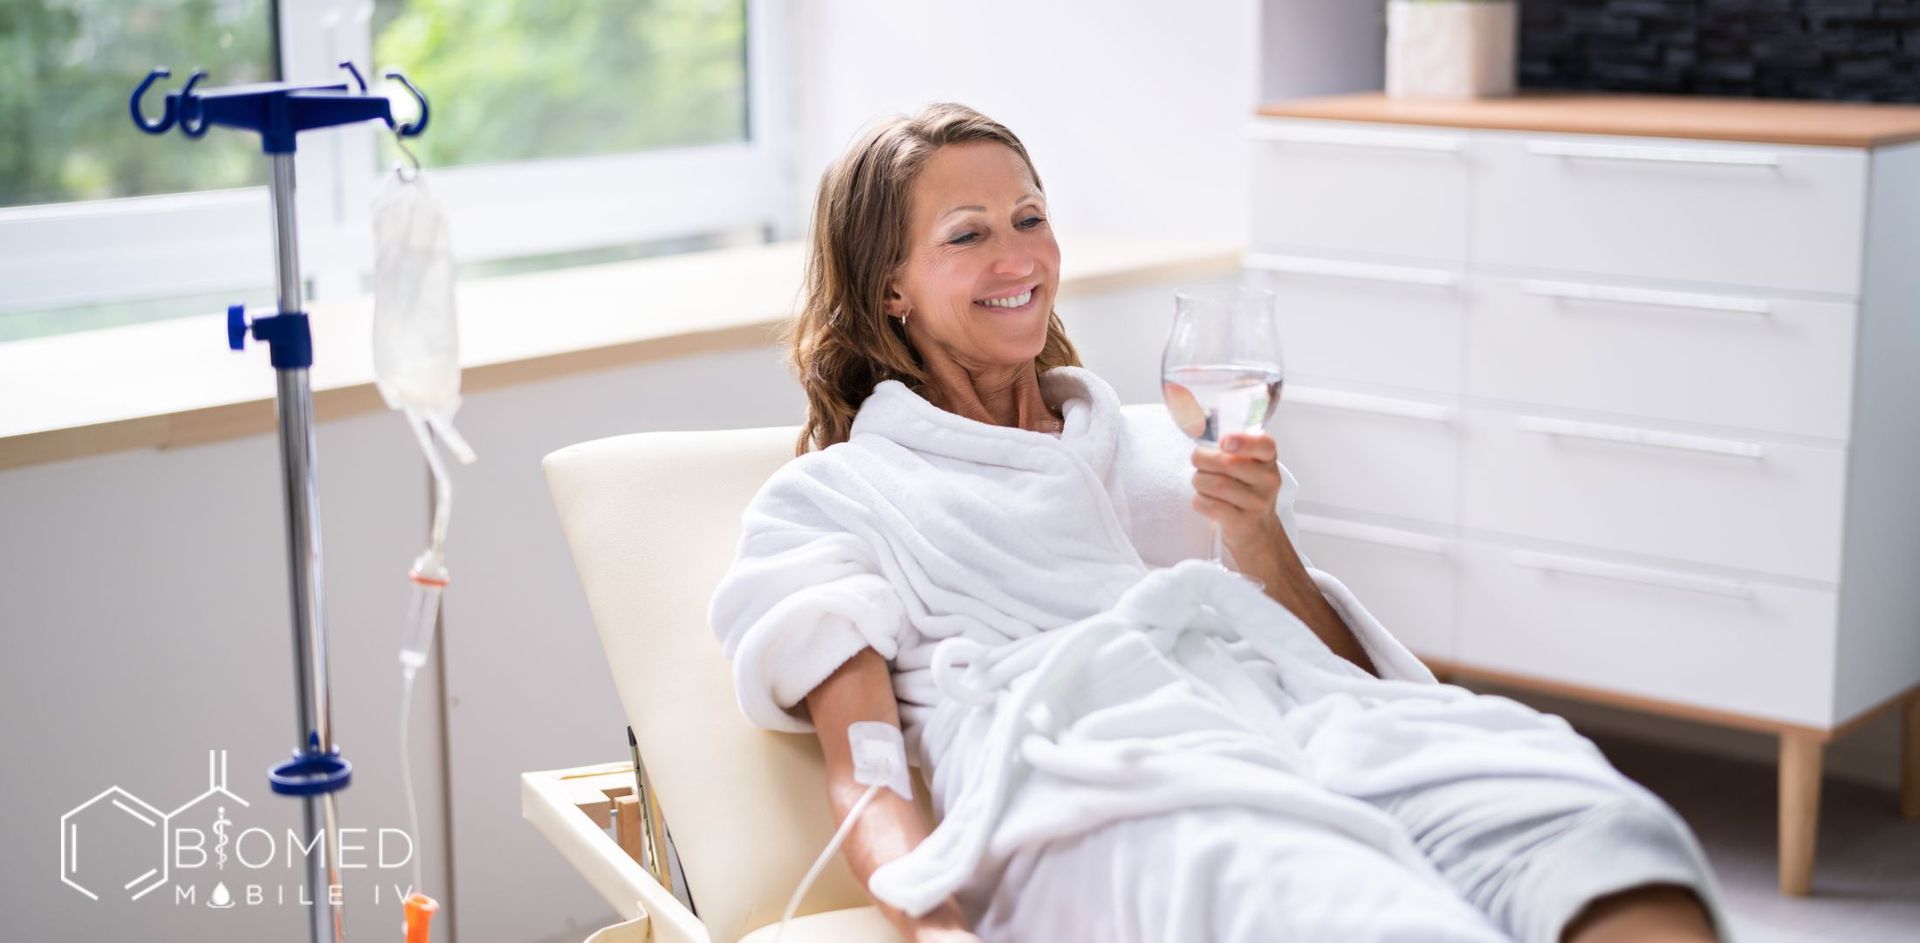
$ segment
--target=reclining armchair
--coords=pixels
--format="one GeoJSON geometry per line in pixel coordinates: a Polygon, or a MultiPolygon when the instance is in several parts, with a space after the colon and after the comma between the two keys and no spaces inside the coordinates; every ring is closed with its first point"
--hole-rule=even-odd
{"type": "MultiPolygon", "coordinates": [[[[728,664],[706,621],[714,588],[733,559],[745,506],[770,474],[793,456],[797,426],[726,431],[640,433],[561,448],[544,459],[544,471],[649,783],[644,801],[637,794],[632,761],[523,775],[523,812],[627,921],[595,935],[595,943],[767,943],[790,896],[836,827],[826,799],[823,758],[815,737],[769,732],[748,724],[737,705],[728,664]],[[603,831],[621,810],[638,811],[638,828],[665,819],[696,914],[671,891],[672,876],[642,865],[637,842],[617,840],[603,831]]],[[[900,943],[899,935],[874,906],[843,859],[837,859],[810,890],[783,943],[900,943]]],[[[916,769],[914,788],[924,810],[929,794],[916,769]]]]}

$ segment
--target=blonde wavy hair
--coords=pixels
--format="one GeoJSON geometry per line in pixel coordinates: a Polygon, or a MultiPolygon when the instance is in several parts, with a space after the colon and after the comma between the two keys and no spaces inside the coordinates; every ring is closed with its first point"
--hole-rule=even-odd
{"type": "MultiPolygon", "coordinates": [[[[796,456],[848,440],[856,412],[878,383],[893,378],[922,395],[930,378],[906,337],[904,326],[883,312],[889,283],[905,260],[908,245],[912,189],[930,156],[942,146],[974,142],[997,143],[1014,151],[1025,165],[1037,189],[1041,181],[1023,144],[1009,129],[967,106],[935,102],[911,116],[893,116],[870,128],[823,173],[815,203],[802,303],[789,327],[789,365],[808,399],[808,414],[796,446],[796,456]]],[[[1081,363],[1056,312],[1049,311],[1045,345],[1034,361],[1037,372],[1081,363]]]]}

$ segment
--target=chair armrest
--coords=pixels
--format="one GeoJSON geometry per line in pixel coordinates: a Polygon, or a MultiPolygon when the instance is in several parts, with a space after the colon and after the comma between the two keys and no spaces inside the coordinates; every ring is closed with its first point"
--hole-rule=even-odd
{"type": "Polygon", "coordinates": [[[522,816],[540,831],[567,860],[624,919],[648,918],[651,943],[712,943],[707,930],[695,916],[604,831],[615,798],[633,792],[634,772],[631,762],[618,762],[566,769],[522,773],[522,816]]]}

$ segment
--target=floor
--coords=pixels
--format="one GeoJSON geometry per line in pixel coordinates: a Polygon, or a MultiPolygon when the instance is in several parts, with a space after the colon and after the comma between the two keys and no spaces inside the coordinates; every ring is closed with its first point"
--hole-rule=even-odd
{"type": "Polygon", "coordinates": [[[1824,783],[1813,895],[1803,899],[1779,895],[1775,867],[1776,777],[1772,766],[1720,758],[1634,741],[1595,735],[1594,739],[1620,769],[1660,794],[1693,825],[1721,880],[1738,943],[1795,943],[1837,941],[1852,943],[1920,943],[1920,822],[1899,819],[1895,791],[1830,777],[1824,783]]]}

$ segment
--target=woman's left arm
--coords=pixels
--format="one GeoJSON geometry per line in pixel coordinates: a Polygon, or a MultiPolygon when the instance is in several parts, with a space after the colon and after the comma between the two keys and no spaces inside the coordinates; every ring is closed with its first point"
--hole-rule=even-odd
{"type": "Polygon", "coordinates": [[[1233,433],[1223,438],[1220,450],[1202,446],[1193,451],[1195,510],[1221,526],[1223,542],[1242,573],[1262,585],[1266,594],[1300,618],[1335,653],[1372,674],[1378,674],[1356,636],[1316,587],[1274,510],[1282,482],[1274,441],[1268,435],[1233,433]]]}

